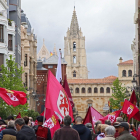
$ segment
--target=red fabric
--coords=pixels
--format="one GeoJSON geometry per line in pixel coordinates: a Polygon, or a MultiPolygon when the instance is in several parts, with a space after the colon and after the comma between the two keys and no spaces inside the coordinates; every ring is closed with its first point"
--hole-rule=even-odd
{"type": "Polygon", "coordinates": [[[140,140],[140,126],[137,131],[136,136],[137,140],[140,140]]]}
{"type": "Polygon", "coordinates": [[[125,99],[125,101],[122,108],[122,112],[125,114],[127,114],[128,118],[128,122],[138,111],[139,113],[139,109],[134,105],[125,99]]]}
{"type": "Polygon", "coordinates": [[[132,117],[135,119],[139,121],[140,121],[140,112],[138,112],[132,117]]]}
{"type": "Polygon", "coordinates": [[[63,87],[65,90],[69,98],[72,108],[74,107],[74,105],[70,91],[69,86],[65,75],[65,79],[64,82],[63,87]]]}
{"type": "Polygon", "coordinates": [[[11,91],[4,88],[0,88],[0,97],[9,105],[11,105],[15,107],[16,106],[21,105],[19,104],[24,105],[25,104],[27,100],[26,95],[24,92],[11,90],[11,91]]]}
{"type": "Polygon", "coordinates": [[[134,128],[133,131],[132,130],[130,134],[134,136],[135,138],[137,133],[137,132],[134,128]]]}
{"type": "Polygon", "coordinates": [[[120,134],[118,132],[118,130],[116,130],[116,132],[114,136],[116,139],[120,134]]]}
{"type": "Polygon", "coordinates": [[[3,128],[0,126],[0,132],[3,130],[7,129],[4,127],[3,128]]]}
{"type": "Polygon", "coordinates": [[[38,126],[38,128],[36,133],[37,137],[37,140],[40,139],[38,137],[44,138],[47,139],[48,129],[46,127],[38,126]]]}
{"type": "Polygon", "coordinates": [[[54,111],[56,111],[63,119],[66,115],[70,115],[72,119],[72,121],[74,120],[73,117],[73,113],[71,105],[67,94],[64,89],[55,77],[51,72],[49,69],[48,76],[47,87],[46,96],[46,100],[45,107],[54,111]]]}
{"type": "Polygon", "coordinates": [[[17,118],[21,118],[21,114],[20,111],[16,118],[17,120],[17,118]]]}
{"type": "Polygon", "coordinates": [[[105,121],[106,120],[110,120],[112,124],[113,123],[115,122],[117,117],[119,117],[119,116],[121,112],[121,110],[119,110],[114,112],[113,112],[104,117],[98,120],[101,120],[104,125],[105,121]]]}
{"type": "MultiPolygon", "coordinates": [[[[45,117],[46,119],[45,123],[43,124],[44,126],[49,128],[51,132],[51,136],[53,139],[53,136],[56,130],[58,130],[60,127],[59,120],[58,122],[58,117],[55,113],[55,112],[49,109],[46,109],[45,117]]],[[[40,115],[43,116],[44,116],[44,112],[40,115]]]]}
{"type": "Polygon", "coordinates": [[[130,98],[130,101],[128,102],[130,102],[136,106],[137,100],[136,95],[134,89],[130,98]]]}
{"type": "Polygon", "coordinates": [[[83,119],[83,124],[90,123],[91,123],[93,128],[94,128],[94,125],[96,121],[104,117],[102,116],[104,115],[102,115],[96,110],[92,107],[89,107],[88,111],[84,120],[83,119]]]}

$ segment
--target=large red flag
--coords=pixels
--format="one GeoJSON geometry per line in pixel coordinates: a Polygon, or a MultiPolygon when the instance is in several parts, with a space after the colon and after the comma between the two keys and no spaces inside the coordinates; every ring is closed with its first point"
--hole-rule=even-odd
{"type": "Polygon", "coordinates": [[[138,111],[139,113],[139,110],[136,106],[125,99],[125,101],[122,108],[122,112],[125,114],[127,114],[128,118],[128,122],[138,111]]]}
{"type": "Polygon", "coordinates": [[[85,118],[83,122],[83,124],[90,123],[88,122],[92,123],[93,129],[94,127],[94,125],[96,121],[104,117],[102,116],[104,115],[102,115],[96,110],[92,107],[89,107],[88,111],[85,118]]]}
{"type": "Polygon", "coordinates": [[[138,112],[132,117],[135,119],[139,121],[140,121],[140,112],[138,112]]]}
{"type": "Polygon", "coordinates": [[[103,123],[105,123],[105,120],[110,120],[112,124],[113,123],[115,122],[117,117],[119,117],[119,116],[121,112],[121,110],[119,110],[114,112],[113,112],[104,117],[100,119],[102,122],[103,123]]]}
{"type": "Polygon", "coordinates": [[[26,93],[20,91],[8,90],[4,88],[0,88],[0,97],[9,105],[13,105],[14,107],[19,105],[23,105],[27,102],[26,93]]]}
{"type": "Polygon", "coordinates": [[[46,99],[45,107],[54,111],[56,111],[63,119],[66,115],[70,115],[72,118],[72,120],[74,120],[73,118],[73,114],[71,105],[67,94],[61,85],[55,77],[51,72],[49,69],[48,74],[47,88],[46,99]]]}
{"type": "Polygon", "coordinates": [[[72,108],[74,107],[74,105],[70,91],[66,77],[65,75],[65,79],[64,82],[63,87],[65,90],[69,98],[72,108]]]}
{"type": "Polygon", "coordinates": [[[135,91],[134,89],[130,98],[130,101],[128,102],[130,102],[136,106],[137,100],[135,92],[135,91]]]}
{"type": "MultiPolygon", "coordinates": [[[[60,128],[60,123],[59,125],[58,117],[55,113],[55,112],[49,109],[46,109],[46,111],[45,116],[46,120],[43,125],[44,125],[44,126],[49,128],[51,132],[51,136],[52,138],[56,130],[60,128]]],[[[42,113],[42,117],[44,114],[45,113],[42,113]]]]}

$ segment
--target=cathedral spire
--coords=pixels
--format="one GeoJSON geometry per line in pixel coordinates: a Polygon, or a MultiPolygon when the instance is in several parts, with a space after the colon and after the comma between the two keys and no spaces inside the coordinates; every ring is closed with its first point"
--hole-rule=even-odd
{"type": "Polygon", "coordinates": [[[74,37],[79,34],[79,27],[76,13],[75,9],[75,5],[74,8],[74,9],[72,18],[70,28],[70,35],[73,35],[74,37]]]}

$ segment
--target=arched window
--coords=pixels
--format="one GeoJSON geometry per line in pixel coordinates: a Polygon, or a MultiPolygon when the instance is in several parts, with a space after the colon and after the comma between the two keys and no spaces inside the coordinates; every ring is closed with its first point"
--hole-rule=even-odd
{"type": "Polygon", "coordinates": [[[73,72],[73,77],[76,77],[76,71],[73,72]]]}
{"type": "Polygon", "coordinates": [[[85,88],[82,88],[81,92],[82,90],[82,93],[85,93],[85,88]]]}
{"type": "Polygon", "coordinates": [[[73,63],[76,63],[76,56],[73,56],[73,63]]]}
{"type": "Polygon", "coordinates": [[[100,89],[100,93],[104,93],[104,88],[102,86],[100,89]]]}
{"type": "Polygon", "coordinates": [[[131,77],[132,77],[132,70],[129,70],[128,72],[128,76],[131,77]]]}
{"type": "Polygon", "coordinates": [[[98,88],[95,87],[94,89],[94,93],[98,93],[98,88]]]}
{"type": "Polygon", "coordinates": [[[71,86],[70,91],[72,94],[73,92],[73,88],[71,86]]]}
{"type": "Polygon", "coordinates": [[[76,51],[76,42],[73,42],[73,51],[76,51]]]}
{"type": "Polygon", "coordinates": [[[126,70],[123,70],[122,73],[122,77],[126,77],[126,70]]]}
{"type": "Polygon", "coordinates": [[[110,88],[108,86],[106,89],[106,93],[110,93],[110,88]]]}
{"type": "Polygon", "coordinates": [[[76,88],[75,91],[75,93],[79,93],[79,88],[76,88]]]}
{"type": "Polygon", "coordinates": [[[89,86],[88,91],[88,93],[92,93],[92,90],[89,86]]]}

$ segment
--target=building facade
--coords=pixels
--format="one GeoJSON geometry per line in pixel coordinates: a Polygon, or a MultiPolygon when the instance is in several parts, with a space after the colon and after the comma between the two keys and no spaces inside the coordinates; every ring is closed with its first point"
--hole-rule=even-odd
{"type": "Polygon", "coordinates": [[[22,80],[24,84],[27,89],[27,95],[29,95],[29,108],[35,110],[36,105],[35,105],[36,103],[32,95],[34,93],[36,93],[36,86],[37,76],[36,78],[37,72],[37,39],[33,31],[33,29],[31,29],[31,25],[28,19],[22,10],[22,17],[21,24],[22,22],[21,29],[21,65],[23,69],[24,73],[22,75],[22,80]]]}
{"type": "Polygon", "coordinates": [[[71,22],[70,29],[68,27],[68,30],[66,34],[66,37],[64,37],[64,57],[67,63],[67,70],[66,68],[67,74],[67,78],[70,79],[87,79],[88,77],[88,72],[86,58],[85,40],[85,36],[83,36],[83,34],[81,30],[81,28],[79,28],[76,12],[74,7],[74,9],[73,14],[71,22]]]}
{"type": "Polygon", "coordinates": [[[14,59],[15,57],[15,22],[13,21],[8,20],[7,17],[7,12],[8,8],[7,1],[5,0],[0,0],[0,69],[1,71],[1,66],[3,63],[6,67],[6,59],[9,59],[10,54],[11,55],[12,55],[14,59]]]}
{"type": "Polygon", "coordinates": [[[7,0],[8,5],[9,9],[8,7],[8,14],[7,12],[8,19],[9,19],[15,22],[15,33],[16,31],[15,36],[15,60],[18,65],[19,68],[21,65],[21,28],[20,30],[21,26],[21,0],[7,0]]]}

